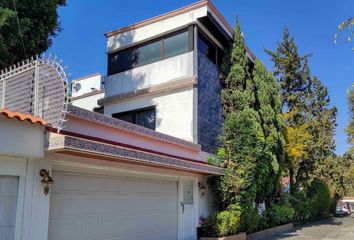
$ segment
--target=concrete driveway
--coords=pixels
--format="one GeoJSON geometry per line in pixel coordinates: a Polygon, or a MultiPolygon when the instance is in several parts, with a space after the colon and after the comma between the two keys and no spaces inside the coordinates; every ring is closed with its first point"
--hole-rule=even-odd
{"type": "Polygon", "coordinates": [[[354,214],[350,215],[352,216],[347,217],[330,219],[328,220],[324,220],[306,225],[299,227],[297,227],[292,231],[285,233],[277,234],[263,239],[266,240],[354,240],[354,214]]]}

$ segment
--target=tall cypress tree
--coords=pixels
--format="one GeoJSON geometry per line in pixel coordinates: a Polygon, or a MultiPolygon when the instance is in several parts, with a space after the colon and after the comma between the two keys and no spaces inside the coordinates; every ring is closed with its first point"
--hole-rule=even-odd
{"type": "Polygon", "coordinates": [[[237,21],[232,48],[225,59],[222,70],[227,77],[223,81],[222,100],[225,120],[223,127],[223,134],[221,138],[224,147],[219,151],[226,168],[225,174],[220,183],[222,207],[226,208],[233,203],[241,207],[241,230],[249,232],[257,228],[255,220],[259,215],[254,205],[264,201],[270,206],[278,189],[281,163],[284,155],[284,140],[282,134],[283,122],[281,116],[281,102],[277,85],[273,76],[267,72],[263,64],[258,60],[254,63],[250,62],[246,54],[246,49],[239,22],[237,21]]]}
{"type": "Polygon", "coordinates": [[[251,107],[254,105],[253,88],[249,66],[249,61],[246,55],[246,47],[242,36],[239,22],[237,20],[233,44],[229,54],[229,58],[225,58],[222,70],[226,73],[227,77],[223,80],[223,88],[221,94],[224,115],[223,134],[221,137],[223,145],[222,154],[222,158],[226,167],[226,173],[222,180],[221,184],[222,192],[221,190],[223,208],[235,203],[240,204],[244,209],[252,206],[256,194],[255,175],[255,167],[260,153],[257,149],[257,137],[263,134],[258,118],[257,112],[251,107]]]}
{"type": "Polygon", "coordinates": [[[284,162],[285,148],[284,129],[285,125],[282,117],[281,100],[279,88],[275,79],[272,74],[268,72],[263,64],[257,59],[252,74],[252,78],[255,88],[255,105],[254,107],[258,114],[265,140],[265,145],[263,158],[258,163],[260,168],[257,174],[259,179],[259,186],[257,194],[257,198],[265,202],[267,207],[270,207],[279,189],[281,172],[281,167],[284,162]]]}

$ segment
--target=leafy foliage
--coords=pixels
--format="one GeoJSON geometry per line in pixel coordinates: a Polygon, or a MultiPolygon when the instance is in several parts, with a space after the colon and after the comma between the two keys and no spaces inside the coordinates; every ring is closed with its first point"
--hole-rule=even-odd
{"type": "Polygon", "coordinates": [[[270,223],[272,227],[288,223],[292,221],[294,216],[294,210],[291,206],[283,204],[273,204],[270,213],[271,215],[270,219],[271,219],[270,223]]]}
{"type": "MultiPolygon", "coordinates": [[[[310,55],[300,56],[294,38],[289,36],[288,28],[284,29],[283,41],[279,43],[275,51],[266,50],[274,64],[274,76],[268,72],[262,63],[258,59],[253,63],[247,59],[244,41],[242,37],[239,23],[237,22],[234,38],[234,42],[222,65],[223,75],[223,82],[222,99],[224,114],[223,134],[220,139],[223,144],[218,153],[219,162],[225,169],[225,174],[216,184],[220,209],[226,209],[230,206],[236,206],[240,208],[240,218],[238,231],[252,232],[296,220],[303,220],[321,216],[328,214],[335,200],[344,195],[346,190],[346,185],[354,183],[354,179],[346,170],[352,164],[351,157],[339,157],[334,154],[335,145],[334,140],[334,135],[336,124],[336,108],[331,106],[328,90],[317,77],[311,75],[308,62],[310,55]],[[282,174],[289,175],[291,187],[290,194],[284,194],[280,192],[279,184],[282,174]],[[266,210],[261,216],[258,212],[257,207],[263,201],[266,205],[266,210]]],[[[226,220],[221,225],[226,226],[230,220],[228,213],[224,213],[219,216],[226,220]]]]}
{"type": "Polygon", "coordinates": [[[57,7],[65,5],[66,0],[17,0],[15,1],[6,0],[0,2],[0,69],[4,68],[25,59],[27,54],[28,57],[40,54],[46,50],[51,46],[52,40],[60,29],[58,18],[57,7]],[[17,21],[16,14],[14,6],[14,2],[17,10],[18,22],[17,21]],[[23,39],[23,44],[22,41],[21,36],[23,39]]]}
{"type": "Polygon", "coordinates": [[[239,228],[240,221],[241,211],[240,207],[236,205],[230,205],[227,210],[212,214],[207,220],[202,227],[204,231],[204,235],[210,237],[219,237],[232,235],[236,234],[239,228]]]}
{"type": "MultiPolygon", "coordinates": [[[[330,100],[328,90],[317,77],[311,76],[308,62],[310,55],[300,56],[294,38],[289,36],[289,31],[285,27],[283,37],[283,41],[279,43],[276,51],[266,50],[274,64],[274,75],[280,84],[283,101],[283,115],[286,125],[286,166],[290,177],[292,193],[297,191],[296,187],[300,187],[305,188],[318,178],[333,186],[342,186],[340,177],[333,176],[343,176],[343,168],[334,168],[336,158],[334,153],[335,147],[334,135],[335,133],[337,109],[330,106],[330,100]]],[[[337,194],[342,192],[339,187],[337,194]]]]}
{"type": "MultiPolygon", "coordinates": [[[[346,38],[345,43],[349,43],[354,35],[354,31],[352,29],[354,26],[354,18],[352,17],[349,18],[341,23],[342,24],[338,25],[338,31],[335,35],[335,43],[336,43],[339,36],[340,32],[346,31],[347,30],[349,32],[347,37],[346,38]]],[[[354,48],[351,49],[354,51],[354,48]]]]}

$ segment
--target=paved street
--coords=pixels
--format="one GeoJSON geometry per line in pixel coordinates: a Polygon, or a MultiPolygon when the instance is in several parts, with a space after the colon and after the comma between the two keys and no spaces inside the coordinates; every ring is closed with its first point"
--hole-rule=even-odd
{"type": "Polygon", "coordinates": [[[293,231],[286,233],[278,234],[271,237],[266,238],[263,240],[354,240],[354,214],[351,216],[343,218],[337,218],[329,220],[325,220],[295,228],[293,231]]]}

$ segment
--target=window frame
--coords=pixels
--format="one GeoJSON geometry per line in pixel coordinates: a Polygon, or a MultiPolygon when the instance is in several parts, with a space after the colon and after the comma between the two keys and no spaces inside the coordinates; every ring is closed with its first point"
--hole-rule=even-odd
{"type": "MultiPolygon", "coordinates": [[[[219,59],[220,53],[218,52],[222,52],[223,54],[222,53],[223,57],[225,55],[225,51],[224,51],[220,48],[218,44],[217,44],[209,37],[207,33],[204,32],[202,28],[198,27],[197,30],[197,43],[198,45],[199,35],[200,35],[210,43],[215,49],[215,63],[210,59],[203,53],[202,54],[207,57],[207,58],[217,66],[220,67],[222,60],[223,59],[219,59]]],[[[200,52],[198,46],[196,46],[196,50],[199,52],[200,52]]]]}
{"type": "Polygon", "coordinates": [[[113,113],[112,116],[113,118],[118,119],[122,121],[124,121],[135,125],[147,128],[152,130],[156,130],[156,105],[152,106],[137,109],[121,112],[113,113]],[[148,110],[152,110],[154,111],[155,119],[155,124],[153,129],[140,125],[136,123],[137,121],[137,113],[139,113],[145,111],[150,111],[148,110]],[[133,122],[130,122],[120,119],[118,116],[124,114],[131,114],[132,116],[133,122]]]}
{"type": "Polygon", "coordinates": [[[120,50],[109,53],[108,54],[107,74],[108,76],[123,72],[139,67],[150,64],[166,59],[180,55],[194,50],[194,25],[189,25],[176,30],[174,30],[168,33],[163,35],[134,45],[120,50]],[[166,57],[165,56],[164,47],[164,43],[165,39],[185,32],[189,33],[188,34],[188,50],[185,52],[179,54],[166,57]],[[155,42],[160,42],[161,54],[159,60],[139,65],[137,65],[136,60],[136,53],[137,49],[155,42]],[[128,50],[132,50],[132,62],[131,67],[121,71],[113,72],[115,71],[110,71],[112,68],[110,64],[110,57],[116,54],[118,55],[123,52],[126,51],[130,51],[128,50]]]}

